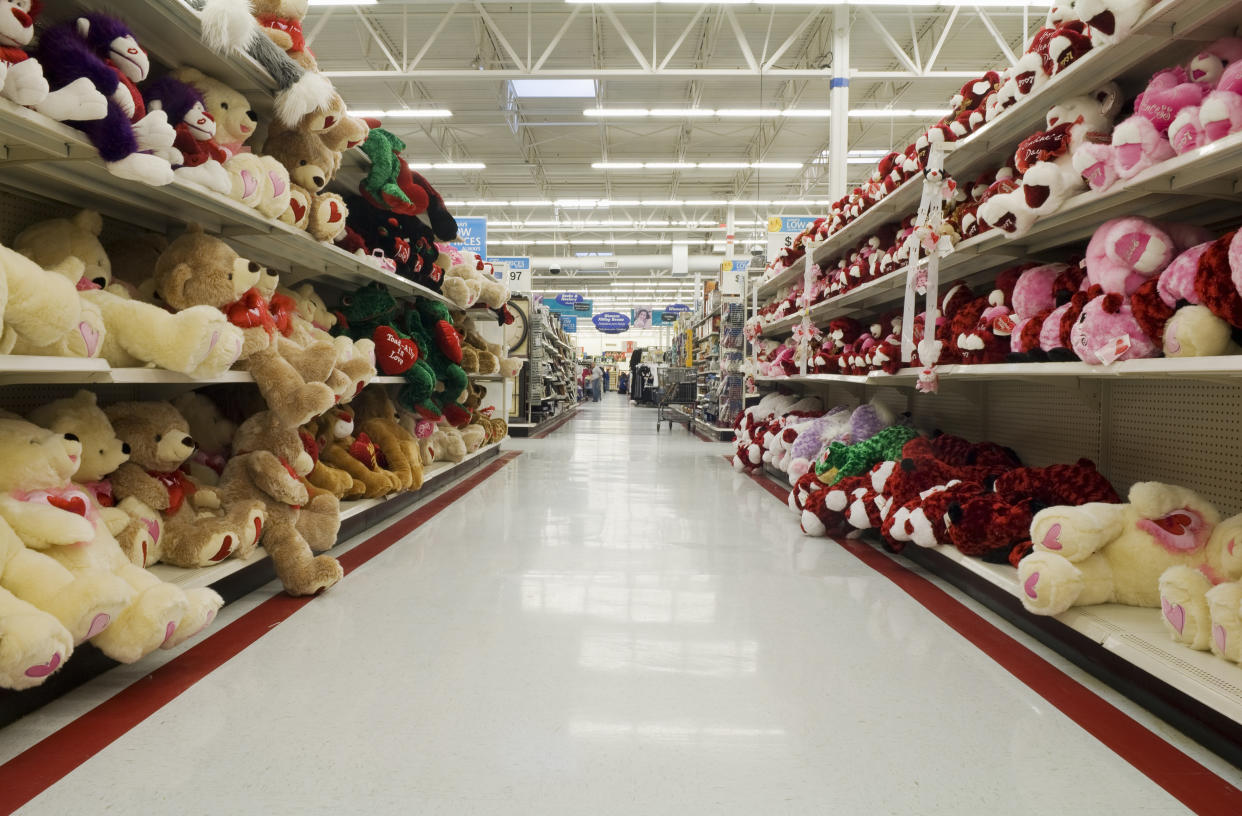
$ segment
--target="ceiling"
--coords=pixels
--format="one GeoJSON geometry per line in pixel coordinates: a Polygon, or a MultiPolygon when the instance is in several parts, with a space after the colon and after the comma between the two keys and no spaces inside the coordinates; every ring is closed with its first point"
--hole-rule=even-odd
{"type": "MultiPolygon", "coordinates": [[[[438,0],[380,0],[376,5],[312,5],[304,27],[316,57],[353,110],[448,109],[450,118],[384,118],[385,126],[404,139],[411,162],[483,164],[484,169],[424,169],[458,215],[488,215],[490,254],[569,257],[577,253],[614,254],[671,255],[671,242],[689,243],[690,254],[722,254],[728,202],[734,202],[738,242],[762,237],[768,215],[821,213],[828,198],[828,118],[754,115],[754,109],[828,109],[833,62],[833,16],[840,12],[849,23],[849,149],[858,162],[847,165],[851,184],[871,173],[864,152],[904,146],[937,118],[926,110],[943,109],[964,80],[986,68],[1007,65],[1042,22],[1049,3],[952,2],[930,7],[922,0],[855,3],[839,11],[830,3],[558,2],[442,2],[438,0]],[[515,98],[510,79],[595,79],[594,98],[515,98]],[[587,116],[585,109],[751,109],[744,116],[587,116]],[[595,169],[598,162],[778,163],[789,168],[595,169]],[[923,114],[867,115],[865,111],[884,108],[923,114]]],[[[667,277],[668,263],[610,272],[607,279],[636,282],[667,277]]],[[[566,273],[550,280],[538,263],[535,289],[575,290],[583,274],[566,273]]]]}

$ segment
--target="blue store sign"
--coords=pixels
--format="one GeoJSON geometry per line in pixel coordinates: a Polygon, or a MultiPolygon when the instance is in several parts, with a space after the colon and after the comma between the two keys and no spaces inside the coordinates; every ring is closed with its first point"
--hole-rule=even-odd
{"type": "Polygon", "coordinates": [[[676,313],[687,312],[691,311],[689,306],[685,304],[675,303],[667,306],[664,311],[676,313]]]}
{"type": "Polygon", "coordinates": [[[487,259],[487,216],[480,217],[456,217],[458,238],[451,245],[466,253],[477,253],[481,258],[487,259]]]}
{"type": "Polygon", "coordinates": [[[577,329],[577,315],[560,314],[559,316],[562,330],[568,333],[576,333],[577,329]]]}
{"type": "Polygon", "coordinates": [[[556,296],[556,301],[565,306],[571,306],[583,300],[582,295],[577,293],[561,293],[556,296]]]}
{"type": "Polygon", "coordinates": [[[623,333],[629,329],[630,323],[629,317],[619,312],[604,312],[595,315],[592,319],[596,329],[602,333],[609,334],[618,334],[623,333]]]}

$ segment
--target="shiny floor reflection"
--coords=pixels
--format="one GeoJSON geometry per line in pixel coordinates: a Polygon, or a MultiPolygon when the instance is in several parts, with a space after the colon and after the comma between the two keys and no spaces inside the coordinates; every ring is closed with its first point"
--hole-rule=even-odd
{"type": "Polygon", "coordinates": [[[610,394],[547,439],[507,442],[526,453],[427,524],[299,612],[27,806],[28,814],[84,812],[200,813],[539,814],[1046,814],[1070,809],[1089,814],[1183,813],[1175,801],[883,578],[831,542],[803,538],[784,506],[719,458],[729,446],[704,444],[679,427],[655,431],[655,413],[610,394]]]}

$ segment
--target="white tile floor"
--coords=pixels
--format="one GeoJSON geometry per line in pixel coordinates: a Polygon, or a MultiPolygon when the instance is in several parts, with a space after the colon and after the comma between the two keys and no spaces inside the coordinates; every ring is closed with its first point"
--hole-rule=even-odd
{"type": "MultiPolygon", "coordinates": [[[[655,433],[655,414],[612,394],[546,439],[505,443],[526,453],[409,537],[384,552],[30,803],[21,813],[288,814],[757,814],[1169,814],[1185,812],[1178,803],[876,573],[832,543],[804,538],[783,505],[714,455],[728,448],[692,439],[681,426],[655,433]]],[[[2,761],[151,665],[122,670],[7,730],[2,761]]],[[[1194,755],[1238,784],[1238,774],[1199,751],[1194,755]]],[[[225,622],[257,604],[258,595],[226,609],[225,622]]],[[[1153,722],[1174,743],[1194,752],[1178,734],[1153,722]]]]}

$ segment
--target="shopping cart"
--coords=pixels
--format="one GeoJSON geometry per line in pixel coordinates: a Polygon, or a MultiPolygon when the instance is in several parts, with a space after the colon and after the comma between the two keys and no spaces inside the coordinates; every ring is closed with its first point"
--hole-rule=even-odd
{"type": "Polygon", "coordinates": [[[667,419],[670,431],[674,420],[686,422],[688,430],[691,426],[693,412],[696,399],[697,373],[695,368],[661,368],[658,394],[657,433],[662,422],[667,419]],[[673,406],[684,406],[680,411],[673,406]]]}

